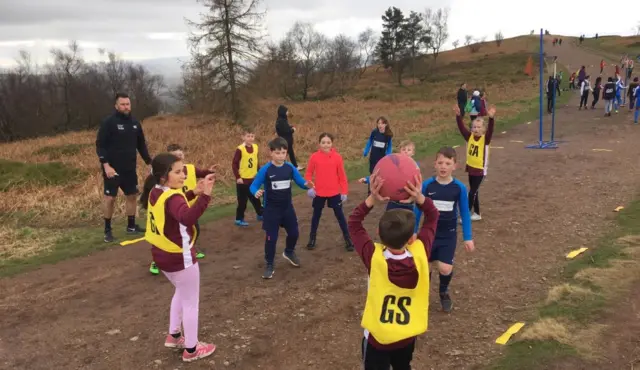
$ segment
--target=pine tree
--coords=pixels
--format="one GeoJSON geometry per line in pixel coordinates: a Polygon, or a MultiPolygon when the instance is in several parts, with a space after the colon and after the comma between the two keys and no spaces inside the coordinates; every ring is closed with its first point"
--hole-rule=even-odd
{"type": "Polygon", "coordinates": [[[395,7],[391,7],[387,9],[382,17],[383,23],[383,28],[382,35],[378,43],[376,51],[378,58],[382,63],[385,68],[392,68],[393,72],[397,74],[398,83],[401,84],[404,67],[404,62],[407,56],[408,44],[406,36],[406,20],[401,10],[395,7]]]}

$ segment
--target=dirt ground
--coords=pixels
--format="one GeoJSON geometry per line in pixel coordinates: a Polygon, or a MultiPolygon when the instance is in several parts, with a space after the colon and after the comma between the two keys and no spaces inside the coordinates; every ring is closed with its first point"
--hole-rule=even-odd
{"type": "MultiPolygon", "coordinates": [[[[633,126],[630,114],[625,111],[606,119],[602,110],[577,111],[577,98],[573,97],[570,106],[557,110],[557,138],[568,141],[555,150],[529,150],[516,141],[533,142],[537,139],[537,123],[524,124],[494,136],[489,174],[480,191],[483,220],[473,224],[477,251],[472,255],[459,248],[451,289],[456,308],[450,316],[440,312],[435,293],[431,302],[429,331],[418,341],[414,360],[414,369],[478,369],[500,354],[502,347],[493,342],[507,327],[526,316],[545,296],[568,251],[589,244],[612,224],[613,208],[630,201],[637,188],[637,175],[640,165],[640,126],[633,126]]],[[[229,218],[204,226],[200,244],[209,254],[201,263],[200,340],[214,342],[219,348],[211,358],[187,366],[192,369],[216,368],[282,370],[309,369],[359,369],[361,330],[359,323],[366,293],[366,272],[356,254],[345,252],[333,214],[325,210],[316,251],[305,250],[311,212],[308,197],[294,199],[302,236],[297,249],[303,266],[295,270],[278,256],[274,280],[261,280],[264,236],[257,222],[246,229],[236,229],[229,218]]],[[[172,288],[163,276],[150,276],[147,270],[150,254],[146,244],[115,248],[83,258],[68,261],[0,281],[0,369],[183,369],[179,353],[162,347],[167,328],[172,288]]],[[[600,58],[567,45],[560,59],[594,65],[594,73],[600,58]]],[[[366,188],[352,183],[347,213],[366,195],[366,188]]],[[[367,227],[373,233],[380,213],[378,209],[368,218],[367,227]]],[[[423,176],[432,175],[431,158],[423,162],[423,176]]],[[[463,169],[455,173],[466,182],[463,169]]],[[[281,254],[284,241],[282,237],[278,246],[281,254]]]]}

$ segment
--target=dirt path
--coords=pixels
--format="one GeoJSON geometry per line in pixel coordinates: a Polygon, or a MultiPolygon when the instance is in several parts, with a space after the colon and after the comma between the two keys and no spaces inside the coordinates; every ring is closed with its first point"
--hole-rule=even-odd
{"type": "MultiPolygon", "coordinates": [[[[494,138],[489,177],[480,190],[484,220],[473,224],[478,253],[469,254],[460,249],[451,288],[456,307],[450,316],[437,311],[438,301],[432,300],[429,332],[418,343],[414,362],[416,369],[471,369],[486,363],[502,350],[493,342],[512,322],[524,318],[530,308],[544,298],[549,282],[564,262],[566,251],[589,243],[611,224],[612,209],[630,200],[637,187],[640,128],[632,125],[628,112],[605,119],[601,111],[578,111],[575,96],[570,107],[561,108],[557,113],[558,137],[569,141],[558,150],[526,150],[518,141],[533,142],[537,136],[537,124],[524,124],[494,138]],[[613,150],[594,153],[593,148],[613,150]]],[[[330,212],[326,212],[320,227],[319,247],[313,253],[304,249],[311,211],[308,199],[300,196],[295,200],[302,236],[299,246],[302,269],[289,268],[279,257],[274,281],[260,280],[263,254],[263,235],[258,224],[240,231],[228,219],[204,226],[201,242],[210,254],[202,263],[200,339],[217,343],[219,349],[211,359],[189,365],[189,369],[206,369],[214,362],[218,368],[249,369],[292,370],[297,369],[359,369],[361,329],[359,325],[366,289],[366,273],[357,256],[343,251],[337,226],[330,212]]],[[[184,369],[178,353],[161,347],[167,328],[171,286],[163,277],[151,277],[147,271],[150,253],[143,244],[113,249],[0,281],[0,369],[184,369]],[[116,329],[121,332],[111,335],[106,332],[116,329]]],[[[348,212],[366,195],[366,188],[353,184],[347,207],[348,212]]],[[[563,58],[600,58],[566,45],[563,58]]],[[[380,210],[371,215],[367,226],[373,233],[380,210]]],[[[431,174],[430,158],[422,165],[425,177],[431,174]]],[[[466,175],[460,170],[456,174],[466,182],[466,175]]]]}

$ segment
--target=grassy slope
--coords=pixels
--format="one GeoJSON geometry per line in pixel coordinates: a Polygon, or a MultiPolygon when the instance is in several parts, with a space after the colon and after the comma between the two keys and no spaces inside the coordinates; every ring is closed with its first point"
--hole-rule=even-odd
{"type": "Polygon", "coordinates": [[[635,59],[640,53],[640,36],[620,37],[622,36],[604,36],[597,39],[593,38],[585,39],[582,46],[591,50],[606,58],[610,58],[615,62],[619,63],[620,58],[624,53],[635,59]]]}

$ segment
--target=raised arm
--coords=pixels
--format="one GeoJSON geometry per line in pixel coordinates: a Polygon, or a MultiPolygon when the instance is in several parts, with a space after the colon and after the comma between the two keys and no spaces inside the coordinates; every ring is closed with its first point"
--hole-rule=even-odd
{"type": "MultiPolygon", "coordinates": [[[[417,206],[414,206],[413,211],[415,216],[415,220],[414,233],[416,234],[419,232],[420,228],[420,221],[422,216],[422,212],[421,207],[417,206]]],[[[422,186],[421,191],[423,195],[427,196],[427,189],[428,185],[434,181],[434,180],[433,176],[423,182],[422,186]]]]}
{"type": "Polygon", "coordinates": [[[352,212],[348,220],[348,226],[349,234],[354,245],[356,251],[361,258],[368,271],[370,271],[371,261],[375,248],[373,240],[371,239],[363,225],[363,221],[370,212],[374,204],[368,204],[369,197],[364,202],[360,203],[352,212]]]}
{"type": "Polygon", "coordinates": [[[488,127],[485,136],[485,141],[486,145],[489,145],[491,141],[492,137],[494,131],[495,121],[493,116],[490,116],[489,119],[488,127]]]}
{"type": "Polygon", "coordinates": [[[471,134],[471,133],[464,123],[462,118],[460,114],[456,115],[456,120],[459,131],[466,141],[468,141],[471,134]]]}

